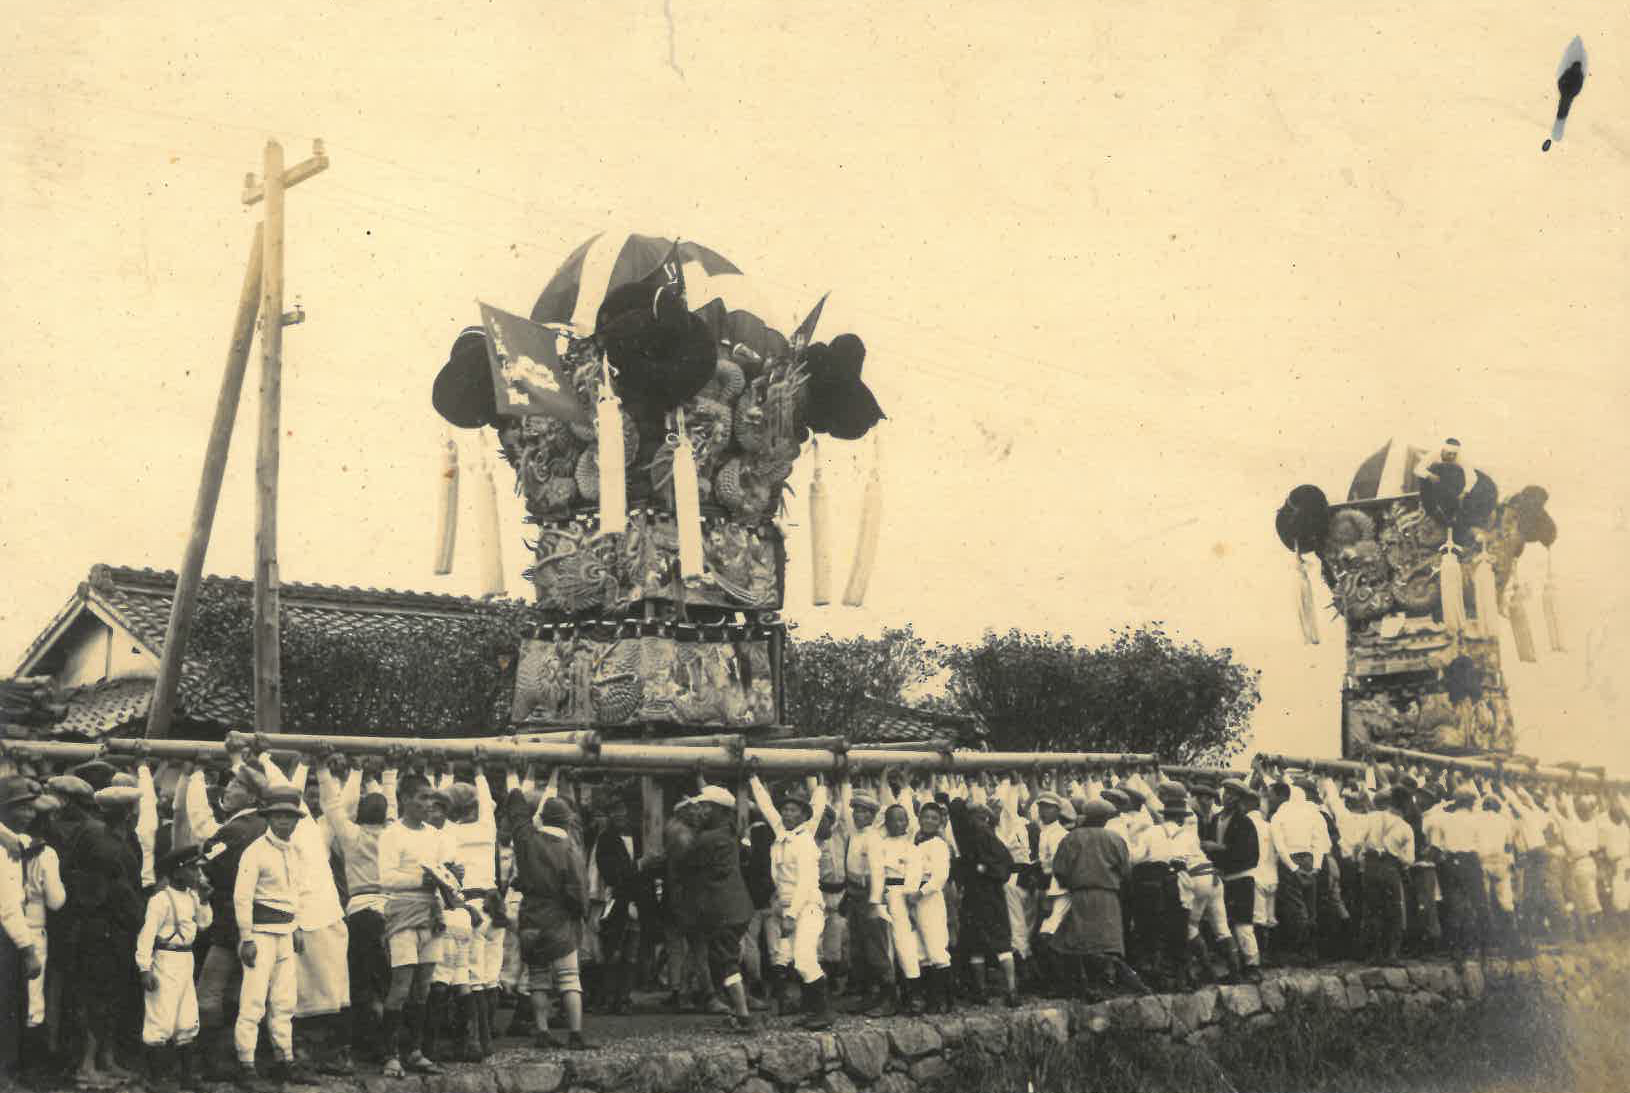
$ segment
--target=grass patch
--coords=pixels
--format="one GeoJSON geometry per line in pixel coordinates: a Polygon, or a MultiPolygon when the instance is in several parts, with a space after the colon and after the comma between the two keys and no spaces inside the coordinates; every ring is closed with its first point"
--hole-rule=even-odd
{"type": "Polygon", "coordinates": [[[1354,1012],[1338,1009],[1322,997],[1300,999],[1272,1025],[1254,1026],[1233,1017],[1221,1024],[1222,1038],[1207,1045],[1182,1045],[1154,1033],[1126,1032],[1079,1037],[1064,1046],[1016,1029],[1008,1052],[998,1057],[968,1053],[956,1059],[956,1071],[933,1092],[976,1089],[991,1093],[1375,1093],[1476,1093],[1542,1090],[1612,1091],[1630,1086],[1630,980],[1596,981],[1592,1003],[1582,1006],[1551,985],[1530,979],[1491,981],[1483,999],[1422,1009],[1389,1002],[1354,1012]]]}

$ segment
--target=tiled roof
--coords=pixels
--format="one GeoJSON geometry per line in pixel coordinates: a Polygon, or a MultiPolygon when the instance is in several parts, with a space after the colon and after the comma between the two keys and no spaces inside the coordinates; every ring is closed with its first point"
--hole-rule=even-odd
{"type": "Polygon", "coordinates": [[[854,743],[910,743],[933,739],[949,739],[959,745],[972,747],[982,743],[985,728],[978,719],[967,715],[951,714],[888,702],[867,696],[854,719],[843,734],[854,743]]]}
{"type": "Polygon", "coordinates": [[[79,689],[68,696],[66,715],[49,729],[53,736],[68,736],[97,740],[132,722],[145,722],[150,705],[154,683],[154,679],[134,677],[103,682],[79,689]]]}
{"type": "MultiPolygon", "coordinates": [[[[295,583],[280,586],[280,609],[287,620],[318,622],[327,632],[366,635],[455,631],[460,624],[526,606],[519,600],[490,601],[441,594],[295,583]]],[[[162,655],[177,580],[175,572],[100,565],[93,567],[86,582],[24,655],[25,664],[60,634],[62,625],[88,603],[96,603],[156,656],[162,655]]],[[[227,729],[250,729],[253,724],[253,695],[223,680],[212,664],[189,657],[182,666],[177,717],[215,723],[227,729]]],[[[51,730],[55,734],[99,736],[134,718],[145,718],[153,681],[112,680],[85,690],[80,707],[71,702],[68,719],[51,730]]],[[[205,577],[199,598],[214,596],[221,602],[244,604],[244,628],[251,626],[253,582],[239,577],[205,577]]]]}

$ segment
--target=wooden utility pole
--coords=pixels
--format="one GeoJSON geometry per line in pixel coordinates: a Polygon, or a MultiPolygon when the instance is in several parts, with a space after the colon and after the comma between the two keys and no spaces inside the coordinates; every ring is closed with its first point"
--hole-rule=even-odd
{"type": "Polygon", "coordinates": [[[261,298],[261,374],[259,431],[256,467],[256,519],[254,585],[255,727],[260,733],[276,733],[282,730],[279,628],[279,577],[277,557],[277,514],[280,441],[282,326],[298,319],[283,312],[284,278],[284,196],[287,188],[324,170],[328,163],[320,141],[315,142],[313,157],[285,174],[282,146],[273,139],[266,144],[263,177],[259,188],[248,178],[243,197],[246,206],[264,200],[263,227],[264,265],[261,298]]]}
{"type": "Polygon", "coordinates": [[[265,157],[267,185],[257,184],[253,173],[247,177],[242,199],[245,206],[268,200],[266,220],[256,228],[205,458],[187,546],[178,576],[146,730],[148,739],[168,736],[176,705],[178,687],[249,355],[258,316],[262,327],[263,368],[260,457],[257,461],[257,486],[270,483],[269,505],[263,488],[257,491],[256,639],[257,729],[275,732],[280,726],[276,698],[278,690],[276,624],[275,504],[282,326],[300,319],[282,313],[283,255],[282,191],[325,170],[329,162],[320,140],[314,142],[313,156],[285,172],[282,168],[282,151],[275,141],[268,144],[265,157]],[[261,710],[263,587],[271,588],[271,705],[263,721],[261,710]],[[270,380],[271,429],[267,429],[268,375],[270,380]],[[270,566],[261,566],[262,543],[266,544],[270,566]],[[269,480],[265,474],[268,437],[270,441],[269,480]],[[268,189],[276,191],[275,199],[268,199],[268,189]]]}
{"type": "Polygon", "coordinates": [[[245,274],[196,501],[191,530],[177,581],[145,733],[148,738],[168,737],[173,717],[181,670],[225,468],[260,302],[263,258],[261,228],[257,224],[245,274]]]}

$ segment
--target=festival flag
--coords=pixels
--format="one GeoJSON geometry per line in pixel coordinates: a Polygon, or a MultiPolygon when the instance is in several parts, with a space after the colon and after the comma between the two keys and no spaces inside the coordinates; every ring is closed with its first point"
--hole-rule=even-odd
{"type": "Polygon", "coordinates": [[[570,375],[559,355],[556,330],[479,302],[486,331],[498,413],[505,416],[547,415],[585,425],[589,420],[588,412],[573,395],[570,375]]]}

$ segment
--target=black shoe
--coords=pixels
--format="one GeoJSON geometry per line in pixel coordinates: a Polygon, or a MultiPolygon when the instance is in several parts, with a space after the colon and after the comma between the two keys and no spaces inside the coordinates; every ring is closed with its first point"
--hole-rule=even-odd
{"type": "Polygon", "coordinates": [[[583,1051],[592,1050],[597,1046],[586,1039],[581,1032],[571,1032],[568,1036],[567,1046],[569,1050],[576,1051],[583,1051]]]}
{"type": "Polygon", "coordinates": [[[896,1016],[900,1011],[900,1004],[899,991],[896,984],[890,983],[883,989],[876,1004],[864,1011],[867,1017],[883,1018],[896,1016]]]}
{"type": "Polygon", "coordinates": [[[280,1060],[273,1063],[267,1074],[273,1081],[283,1085],[314,1086],[319,1084],[314,1074],[302,1063],[280,1060]]]}
{"type": "Polygon", "coordinates": [[[804,985],[803,992],[806,999],[806,1014],[799,1023],[802,1028],[812,1031],[823,1031],[831,1028],[833,1024],[833,1016],[831,1004],[830,979],[824,976],[820,979],[804,985]]]}
{"type": "Polygon", "coordinates": [[[924,999],[926,981],[926,974],[921,974],[917,980],[905,980],[901,990],[901,994],[904,1001],[904,1012],[911,1016],[921,1016],[925,1014],[926,1010],[924,999]]]}
{"type": "Polygon", "coordinates": [[[232,1078],[233,1083],[239,1088],[249,1093],[278,1093],[278,1086],[267,1079],[260,1076],[252,1063],[244,1063],[240,1062],[232,1078]]]}

